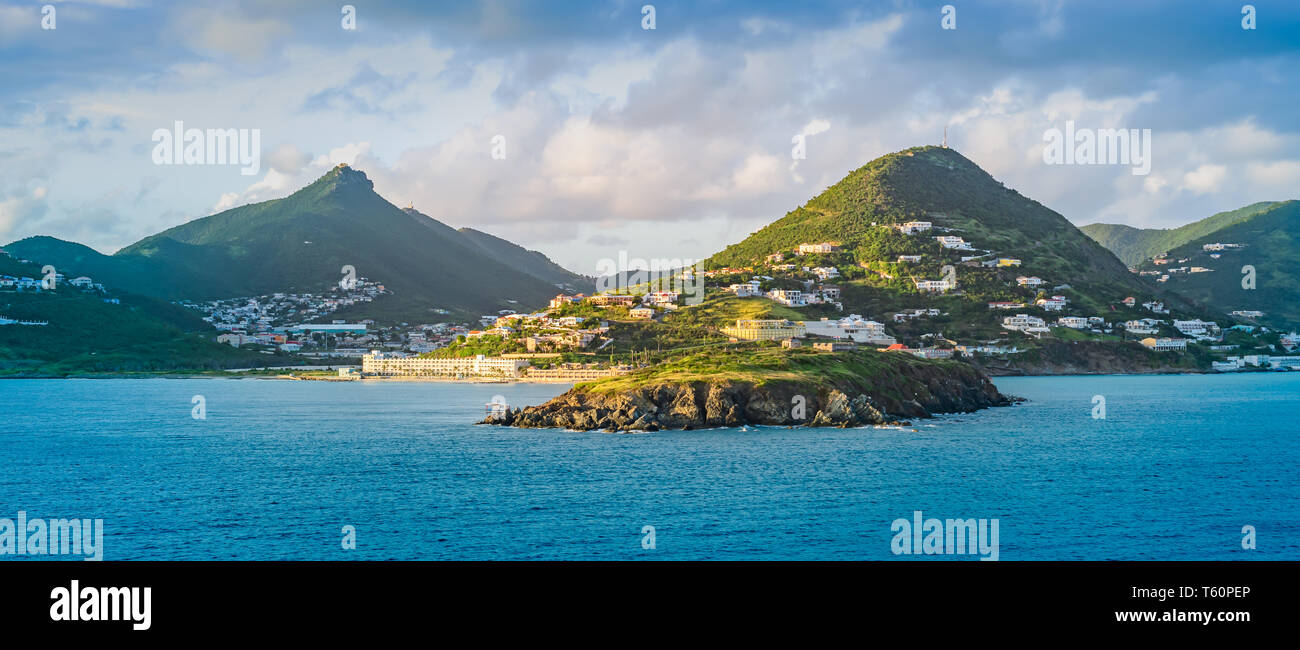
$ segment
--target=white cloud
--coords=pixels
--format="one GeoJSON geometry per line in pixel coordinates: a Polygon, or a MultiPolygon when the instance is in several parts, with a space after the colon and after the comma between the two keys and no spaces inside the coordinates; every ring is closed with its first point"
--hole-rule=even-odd
{"type": "Polygon", "coordinates": [[[297,175],[312,159],[310,155],[300,150],[296,145],[286,143],[278,146],[265,156],[266,161],[272,169],[287,176],[297,175]]]}
{"type": "Polygon", "coordinates": [[[1228,174],[1227,168],[1221,165],[1204,164],[1184,175],[1181,188],[1196,194],[1205,194],[1218,191],[1221,187],[1228,174]]]}

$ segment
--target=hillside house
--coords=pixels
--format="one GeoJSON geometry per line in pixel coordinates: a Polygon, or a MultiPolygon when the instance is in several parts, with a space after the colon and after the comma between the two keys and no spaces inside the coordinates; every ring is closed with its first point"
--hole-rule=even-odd
{"type": "Polygon", "coordinates": [[[916,280],[915,284],[918,291],[933,293],[945,293],[955,287],[953,283],[947,280],[916,280]]]}
{"type": "Polygon", "coordinates": [[[824,242],[822,243],[801,243],[798,247],[798,255],[813,254],[825,254],[837,251],[837,244],[830,242],[824,242]]]}
{"type": "Polygon", "coordinates": [[[775,301],[784,305],[794,307],[801,306],[805,306],[807,302],[802,291],[798,290],[779,289],[775,289],[769,292],[768,297],[775,301]]]}
{"type": "Polygon", "coordinates": [[[1187,339],[1161,338],[1148,337],[1141,340],[1140,342],[1143,346],[1155,351],[1185,351],[1188,343],[1187,339]]]}
{"type": "Polygon", "coordinates": [[[962,238],[957,236],[944,235],[946,236],[939,236],[935,238],[943,248],[954,250],[974,250],[972,246],[962,238]]]}

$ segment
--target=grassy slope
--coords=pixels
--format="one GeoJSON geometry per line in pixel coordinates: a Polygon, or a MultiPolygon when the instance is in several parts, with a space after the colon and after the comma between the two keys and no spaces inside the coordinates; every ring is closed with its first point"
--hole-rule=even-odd
{"type": "Polygon", "coordinates": [[[691,306],[666,315],[663,321],[668,324],[718,329],[722,327],[734,325],[735,321],[741,319],[779,319],[804,320],[805,316],[798,311],[767,299],[755,297],[739,298],[733,295],[719,293],[710,295],[699,305],[691,306]]]}
{"type": "Polygon", "coordinates": [[[599,394],[606,394],[662,384],[678,384],[691,382],[748,383],[759,386],[771,383],[793,383],[816,390],[838,389],[843,391],[870,392],[878,381],[897,383],[910,374],[908,370],[937,370],[947,373],[975,373],[970,366],[956,362],[918,359],[910,355],[869,350],[829,353],[806,349],[786,350],[771,344],[746,343],[728,346],[681,356],[629,375],[604,379],[582,384],[583,390],[599,394]]]}

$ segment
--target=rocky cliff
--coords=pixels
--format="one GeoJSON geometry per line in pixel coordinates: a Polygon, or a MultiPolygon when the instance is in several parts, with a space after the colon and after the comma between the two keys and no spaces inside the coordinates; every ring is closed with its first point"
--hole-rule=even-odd
{"type": "Polygon", "coordinates": [[[735,381],[722,377],[715,380],[647,384],[615,391],[599,391],[599,385],[581,385],[541,405],[506,411],[480,423],[535,428],[563,428],[579,430],[644,431],[750,425],[841,427],[894,423],[910,418],[924,418],[936,413],[967,412],[988,407],[1009,405],[1017,400],[1000,394],[988,377],[972,368],[940,363],[930,367],[908,364],[901,373],[826,386],[814,382],[782,381],[763,382],[735,381]]]}

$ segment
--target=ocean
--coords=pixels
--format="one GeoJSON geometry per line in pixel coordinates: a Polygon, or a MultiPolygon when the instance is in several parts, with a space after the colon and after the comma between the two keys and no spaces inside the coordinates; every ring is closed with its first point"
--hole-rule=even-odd
{"type": "Polygon", "coordinates": [[[895,521],[915,518],[997,520],[999,560],[1300,560],[1300,373],[998,378],[1000,390],[1029,400],[1016,406],[917,421],[905,428],[819,429],[760,428],[620,434],[474,426],[495,395],[514,406],[537,404],[567,389],[567,385],[287,381],[213,378],[169,379],[0,380],[0,443],[5,461],[0,477],[0,518],[102,518],[104,560],[442,560],[978,560],[977,554],[895,554],[895,521]],[[1246,526],[1254,527],[1254,549],[1242,549],[1246,526]]]}

